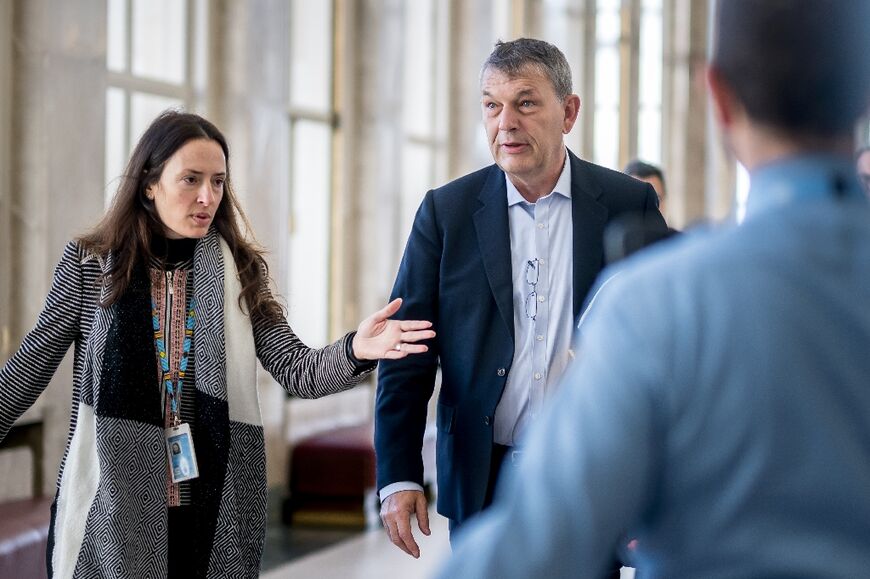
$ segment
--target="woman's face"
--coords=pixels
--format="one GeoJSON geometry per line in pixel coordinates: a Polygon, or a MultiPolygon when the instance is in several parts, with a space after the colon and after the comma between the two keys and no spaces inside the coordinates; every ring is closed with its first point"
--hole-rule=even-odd
{"type": "Polygon", "coordinates": [[[157,212],[163,226],[166,237],[171,239],[190,238],[201,238],[206,234],[223,197],[226,174],[226,161],[222,149],[216,141],[202,138],[189,141],[176,151],[166,163],[158,182],[146,190],[147,197],[154,201],[157,212]]]}

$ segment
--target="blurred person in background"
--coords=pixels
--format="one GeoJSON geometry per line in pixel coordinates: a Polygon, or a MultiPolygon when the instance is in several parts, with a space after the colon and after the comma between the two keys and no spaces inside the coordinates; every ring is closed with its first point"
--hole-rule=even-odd
{"type": "Polygon", "coordinates": [[[667,192],[665,182],[664,174],[661,168],[655,165],[642,161],[638,159],[634,159],[625,166],[623,172],[642,181],[650,184],[655,191],[658,199],[658,208],[662,215],[666,217],[667,213],[667,192]]]}

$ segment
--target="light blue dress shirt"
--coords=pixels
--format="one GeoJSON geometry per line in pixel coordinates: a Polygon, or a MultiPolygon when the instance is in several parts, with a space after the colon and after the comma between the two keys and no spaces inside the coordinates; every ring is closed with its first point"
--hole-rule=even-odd
{"type": "Polygon", "coordinates": [[[527,202],[506,176],[512,267],[515,347],[511,369],[495,413],[494,428],[494,442],[515,447],[528,425],[540,415],[545,399],[549,396],[567,368],[573,328],[573,241],[570,163],[566,152],[564,168],[552,192],[533,203],[527,202]]]}
{"type": "Polygon", "coordinates": [[[741,226],[695,235],[689,234],[627,260],[621,273],[602,293],[584,325],[575,361],[543,418],[534,425],[517,476],[502,487],[494,506],[460,532],[455,556],[442,577],[598,577],[625,532],[638,539],[637,565],[641,578],[868,577],[870,573],[870,247],[870,209],[855,180],[850,158],[803,157],[784,160],[753,173],[746,220],[741,226]]]}

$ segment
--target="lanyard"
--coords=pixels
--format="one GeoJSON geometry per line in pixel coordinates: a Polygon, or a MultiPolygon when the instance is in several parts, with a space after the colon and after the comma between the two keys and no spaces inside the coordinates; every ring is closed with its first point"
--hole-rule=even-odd
{"type": "Polygon", "coordinates": [[[188,303],[183,349],[176,376],[176,380],[173,384],[165,342],[165,336],[160,327],[160,318],[156,303],[152,297],[152,320],[157,351],[163,374],[162,381],[170,400],[170,410],[172,417],[172,425],[176,426],[180,423],[178,409],[178,400],[181,396],[185,374],[192,342],[192,337],[195,318],[195,301],[192,296],[188,303]]]}

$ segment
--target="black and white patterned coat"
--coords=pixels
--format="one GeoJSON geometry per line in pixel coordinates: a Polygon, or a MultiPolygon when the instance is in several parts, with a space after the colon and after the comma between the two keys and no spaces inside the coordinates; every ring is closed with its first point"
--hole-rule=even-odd
{"type": "MultiPolygon", "coordinates": [[[[109,309],[100,307],[99,278],[111,261],[85,252],[76,242],[70,242],[57,266],[52,286],[36,325],[0,372],[0,441],[13,423],[40,396],[71,344],[74,348],[72,412],[68,442],[60,470],[48,546],[49,573],[55,577],[167,577],[166,449],[150,322],[147,316],[148,303],[121,299],[109,309]]],[[[228,247],[214,230],[198,242],[194,255],[194,294],[198,304],[194,335],[196,415],[194,439],[201,475],[191,487],[199,531],[186,548],[206,577],[258,577],[265,529],[266,499],[265,445],[256,386],[256,358],[291,395],[308,398],[320,397],[352,387],[364,377],[347,355],[347,336],[320,350],[309,349],[298,339],[288,324],[249,319],[237,305],[240,286],[228,247]]]]}

